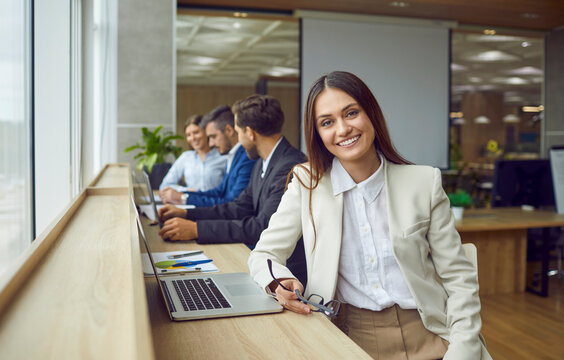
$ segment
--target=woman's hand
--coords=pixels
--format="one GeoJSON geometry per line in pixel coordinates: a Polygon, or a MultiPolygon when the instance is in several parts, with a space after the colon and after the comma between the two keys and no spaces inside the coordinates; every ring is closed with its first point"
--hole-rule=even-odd
{"type": "Polygon", "coordinates": [[[182,204],[182,198],[181,200],[182,193],[179,192],[170,187],[166,187],[165,189],[159,191],[159,196],[160,196],[163,203],[176,204],[182,204]]]}
{"type": "Polygon", "coordinates": [[[294,279],[286,279],[280,281],[283,285],[291,291],[288,291],[279,286],[278,285],[275,291],[278,302],[285,308],[294,312],[301,314],[309,314],[312,312],[310,307],[306,304],[299,301],[295,291],[297,288],[302,295],[304,289],[302,284],[298,280],[294,279]]]}

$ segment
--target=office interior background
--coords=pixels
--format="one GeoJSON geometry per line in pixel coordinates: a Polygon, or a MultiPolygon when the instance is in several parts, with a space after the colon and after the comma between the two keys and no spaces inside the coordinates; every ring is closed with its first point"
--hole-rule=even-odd
{"type": "MultiPolygon", "coordinates": [[[[229,104],[256,91],[264,91],[280,99],[286,115],[284,133],[294,146],[304,146],[300,132],[305,73],[302,61],[305,52],[301,21],[306,18],[338,23],[346,21],[352,24],[382,24],[402,28],[418,27],[444,29],[448,35],[446,67],[441,68],[447,92],[437,120],[445,134],[444,156],[437,165],[447,172],[455,159],[470,163],[482,174],[490,171],[496,158],[545,158],[550,146],[564,143],[564,2],[557,0],[498,1],[478,0],[437,1],[423,0],[397,1],[310,1],[298,2],[245,0],[241,1],[219,0],[199,1],[67,0],[40,1],[2,0],[0,6],[0,273],[44,231],[107,163],[125,162],[134,163],[131,154],[124,154],[122,149],[139,141],[142,126],[153,128],[163,124],[164,129],[182,134],[183,121],[191,114],[204,113],[219,104],[229,104]],[[488,148],[491,139],[497,143],[496,149],[488,148]]],[[[436,104],[427,103],[416,106],[414,120],[435,110],[436,104]]],[[[424,123],[403,130],[405,134],[417,134],[424,123]]],[[[364,59],[368,66],[378,67],[378,57],[364,59]]],[[[365,48],[369,45],[352,37],[349,42],[365,48]]],[[[411,98],[396,98],[398,106],[409,103],[411,98]]],[[[387,48],[377,48],[374,53],[387,52],[387,48]]],[[[401,138],[401,128],[392,135],[401,138]]],[[[423,65],[415,71],[425,73],[423,65]]]]}

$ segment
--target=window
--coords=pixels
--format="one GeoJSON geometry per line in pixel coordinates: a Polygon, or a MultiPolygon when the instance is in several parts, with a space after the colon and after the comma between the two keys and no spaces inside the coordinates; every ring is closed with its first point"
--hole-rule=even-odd
{"type": "Polygon", "coordinates": [[[33,225],[32,190],[31,173],[32,165],[31,85],[31,34],[30,1],[8,0],[0,2],[0,80],[0,139],[0,275],[9,265],[10,261],[16,258],[23,250],[29,246],[34,236],[33,225]]]}

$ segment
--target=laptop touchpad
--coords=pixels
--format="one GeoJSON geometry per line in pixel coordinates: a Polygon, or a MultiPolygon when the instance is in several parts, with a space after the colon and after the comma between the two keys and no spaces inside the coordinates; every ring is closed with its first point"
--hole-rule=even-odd
{"type": "Polygon", "coordinates": [[[225,285],[225,287],[229,292],[232,296],[245,296],[252,295],[261,294],[260,290],[254,285],[252,284],[247,284],[243,283],[241,284],[235,284],[225,285]]]}

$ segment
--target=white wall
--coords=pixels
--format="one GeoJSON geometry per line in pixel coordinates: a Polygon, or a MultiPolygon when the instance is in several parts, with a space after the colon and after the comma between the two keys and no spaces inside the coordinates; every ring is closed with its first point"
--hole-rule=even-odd
{"type": "Polygon", "coordinates": [[[141,127],[156,128],[159,124],[164,126],[162,132],[175,129],[176,104],[176,83],[174,67],[176,57],[174,44],[175,38],[176,0],[119,0],[117,87],[117,161],[122,162],[131,162],[135,152],[124,154],[123,149],[141,140],[141,127]]]}

